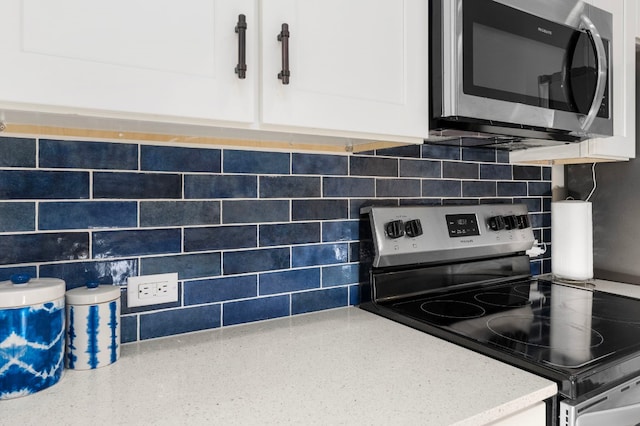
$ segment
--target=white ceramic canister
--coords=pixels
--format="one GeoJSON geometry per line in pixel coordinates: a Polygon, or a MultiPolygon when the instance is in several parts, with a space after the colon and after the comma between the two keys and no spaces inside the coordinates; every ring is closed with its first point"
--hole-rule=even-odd
{"type": "Polygon", "coordinates": [[[66,296],[67,345],[65,361],[66,367],[70,369],[83,370],[93,369],[112,364],[119,358],[120,352],[120,287],[112,285],[101,285],[93,282],[84,287],[77,288],[67,291],[66,296]]]}
{"type": "Polygon", "coordinates": [[[65,282],[59,279],[51,278],[30,279],[29,275],[13,275],[10,281],[0,282],[0,400],[26,396],[56,384],[62,376],[64,360],[65,308],[65,282]]]}

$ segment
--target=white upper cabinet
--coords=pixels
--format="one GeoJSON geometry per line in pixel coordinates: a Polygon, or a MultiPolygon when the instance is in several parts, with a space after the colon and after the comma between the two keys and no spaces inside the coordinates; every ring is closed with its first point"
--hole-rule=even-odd
{"type": "Polygon", "coordinates": [[[604,10],[611,12],[613,16],[613,44],[612,48],[613,62],[613,90],[614,136],[605,138],[598,138],[566,145],[551,147],[536,148],[512,152],[510,156],[511,162],[521,162],[544,161],[559,163],[571,163],[618,160],[627,160],[636,157],[636,139],[635,134],[636,110],[635,101],[636,95],[635,80],[636,56],[635,52],[636,22],[636,0],[588,0],[588,2],[604,10]]]}
{"type": "Polygon", "coordinates": [[[262,122],[267,125],[286,126],[319,129],[340,129],[344,131],[423,138],[427,137],[428,123],[428,30],[428,2],[421,0],[267,0],[262,3],[262,122]],[[285,84],[277,77],[282,69],[282,41],[277,40],[283,24],[288,25],[288,56],[290,73],[289,84],[285,84]]]}
{"type": "MultiPolygon", "coordinates": [[[[428,119],[428,2],[421,0],[191,0],[187,2],[172,0],[114,0],[100,2],[81,0],[4,0],[0,5],[3,24],[0,28],[0,113],[32,111],[37,119],[40,112],[112,119],[132,119],[139,123],[170,123],[254,130],[266,130],[313,135],[420,143],[427,135],[428,119]],[[234,70],[238,64],[240,35],[235,31],[240,13],[246,16],[246,78],[240,79],[234,70]],[[277,40],[283,23],[289,24],[288,52],[291,76],[288,86],[277,78],[282,66],[282,42],[277,40]]],[[[118,129],[127,130],[128,121],[112,121],[118,129]]]]}
{"type": "Polygon", "coordinates": [[[0,31],[0,56],[3,64],[0,68],[0,100],[3,105],[30,105],[32,109],[74,113],[92,110],[94,115],[111,115],[115,113],[141,113],[147,115],[252,122],[255,118],[255,89],[258,67],[256,46],[258,17],[254,0],[192,0],[185,2],[170,0],[113,0],[100,2],[81,0],[3,0],[0,10],[4,19],[0,31]],[[246,44],[250,72],[244,80],[238,78],[234,71],[238,60],[238,36],[234,30],[240,14],[245,14],[253,39],[246,44]]]}

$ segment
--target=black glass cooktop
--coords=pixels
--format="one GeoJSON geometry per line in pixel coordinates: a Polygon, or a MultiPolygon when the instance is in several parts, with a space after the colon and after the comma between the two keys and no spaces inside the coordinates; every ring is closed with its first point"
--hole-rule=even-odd
{"type": "Polygon", "coordinates": [[[619,379],[640,369],[640,300],[547,281],[533,279],[524,281],[475,286],[451,292],[441,292],[407,301],[398,302],[385,306],[393,312],[392,317],[415,327],[527,369],[560,382],[561,393],[574,398],[596,387],[619,379]]]}

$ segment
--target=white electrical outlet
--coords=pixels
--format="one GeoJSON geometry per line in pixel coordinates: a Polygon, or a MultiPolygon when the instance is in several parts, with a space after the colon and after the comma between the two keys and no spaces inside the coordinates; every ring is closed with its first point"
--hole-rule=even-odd
{"type": "Polygon", "coordinates": [[[168,273],[166,274],[158,274],[132,277],[128,277],[127,302],[128,307],[133,307],[169,303],[178,301],[178,273],[168,273]]]}

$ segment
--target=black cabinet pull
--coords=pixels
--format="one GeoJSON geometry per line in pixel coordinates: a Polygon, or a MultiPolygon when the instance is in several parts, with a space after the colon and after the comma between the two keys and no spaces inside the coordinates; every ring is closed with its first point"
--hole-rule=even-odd
{"type": "Polygon", "coordinates": [[[238,63],[235,68],[235,72],[238,76],[239,79],[245,79],[246,77],[247,64],[246,63],[246,30],[247,28],[246,17],[243,13],[238,16],[238,21],[234,31],[238,34],[238,63]]]}
{"type": "Polygon", "coordinates": [[[282,54],[282,69],[280,73],[278,73],[278,79],[282,80],[282,84],[286,85],[289,84],[290,71],[289,68],[289,38],[290,36],[288,24],[282,23],[281,31],[278,35],[277,40],[281,42],[282,54]]]}

